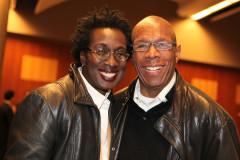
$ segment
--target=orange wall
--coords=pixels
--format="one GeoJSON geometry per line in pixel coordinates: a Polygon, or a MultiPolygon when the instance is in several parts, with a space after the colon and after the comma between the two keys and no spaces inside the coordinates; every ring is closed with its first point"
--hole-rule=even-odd
{"type": "Polygon", "coordinates": [[[4,93],[5,91],[10,89],[15,91],[14,105],[15,104],[19,103],[24,97],[27,92],[32,90],[37,87],[50,82],[43,81],[39,81],[23,80],[20,75],[21,74],[22,58],[26,55],[30,55],[36,57],[43,57],[58,60],[57,78],[60,78],[68,73],[69,64],[73,61],[70,52],[70,47],[66,44],[48,41],[41,40],[27,37],[12,35],[8,35],[6,41],[5,49],[3,66],[2,70],[0,92],[0,102],[2,102],[4,93]]]}
{"type": "MultiPolygon", "coordinates": [[[[24,97],[26,92],[49,82],[22,80],[20,77],[20,72],[22,59],[24,55],[29,55],[33,56],[50,58],[57,59],[59,63],[57,73],[57,78],[60,78],[68,73],[69,65],[73,61],[70,52],[71,47],[67,44],[43,40],[20,36],[12,35],[8,35],[6,42],[2,75],[0,90],[0,102],[3,98],[3,94],[6,90],[10,89],[14,90],[16,94],[14,102],[16,104],[20,102],[24,97]]],[[[183,77],[187,82],[191,83],[193,78],[199,78],[209,80],[215,80],[218,84],[217,93],[217,97],[216,101],[227,110],[236,122],[240,132],[240,117],[237,116],[237,113],[240,112],[240,104],[236,104],[237,95],[236,90],[236,86],[240,84],[240,69],[233,69],[224,67],[214,66],[203,64],[180,61],[177,65],[178,70],[179,70],[183,77]]],[[[137,75],[132,64],[131,60],[130,60],[124,77],[120,84],[114,88],[114,92],[118,91],[131,83],[131,82],[137,75]]]]}

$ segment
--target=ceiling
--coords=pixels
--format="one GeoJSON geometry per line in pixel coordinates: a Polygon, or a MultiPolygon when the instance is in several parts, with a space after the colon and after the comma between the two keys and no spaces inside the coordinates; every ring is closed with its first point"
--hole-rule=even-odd
{"type": "MultiPolygon", "coordinates": [[[[89,0],[87,3],[85,2],[74,0],[50,0],[52,1],[46,0],[14,0],[15,6],[18,9],[24,8],[24,10],[26,6],[30,6],[31,9],[33,9],[35,14],[40,14],[40,13],[57,6],[58,5],[64,3],[69,3],[73,2],[72,5],[82,6],[86,5],[89,6],[89,0]]],[[[178,7],[177,8],[175,12],[181,17],[187,17],[210,6],[218,3],[222,1],[223,0],[210,0],[212,1],[206,0],[167,0],[170,2],[171,1],[176,3],[178,7]]],[[[135,1],[136,2],[132,1],[137,4],[135,5],[137,6],[142,4],[144,6],[147,4],[143,3],[142,3],[135,1]]],[[[112,2],[115,4],[124,4],[121,0],[121,3],[117,2],[112,2]]],[[[105,3],[105,4],[112,3],[107,1],[106,1],[102,3],[105,3]]],[[[97,4],[94,0],[94,5],[98,5],[97,4]]],[[[167,6],[165,6],[161,8],[167,8],[167,6]]],[[[126,4],[130,3],[126,1],[125,5],[126,4]]],[[[154,3],[149,3],[149,0],[148,3],[154,5],[154,3]]],[[[160,3],[158,4],[160,5],[162,4],[160,3]]],[[[101,5],[102,2],[100,2],[101,5]]],[[[157,6],[158,3],[156,3],[157,6]]]]}
{"type": "MultiPolygon", "coordinates": [[[[50,38],[63,39],[69,39],[69,35],[72,34],[78,18],[85,15],[89,12],[96,8],[98,9],[103,6],[107,4],[110,9],[118,9],[124,12],[126,16],[130,22],[133,26],[140,20],[145,17],[149,15],[158,15],[170,21],[175,20],[183,19],[208,7],[222,1],[220,0],[160,0],[148,0],[146,1],[128,0],[85,0],[22,0],[14,0],[14,7],[17,12],[20,13],[23,18],[27,19],[30,23],[34,24],[34,27],[41,31],[46,33],[50,38]]],[[[229,23],[233,24],[237,22],[240,23],[240,9],[233,14],[229,15],[222,20],[217,23],[209,23],[209,18],[207,19],[201,20],[203,24],[206,20],[207,21],[206,25],[210,24],[213,28],[217,25],[219,27],[225,27],[229,23]]],[[[240,8],[239,3],[233,8],[240,8]]],[[[240,33],[239,28],[235,28],[239,31],[237,32],[240,33]]]]}

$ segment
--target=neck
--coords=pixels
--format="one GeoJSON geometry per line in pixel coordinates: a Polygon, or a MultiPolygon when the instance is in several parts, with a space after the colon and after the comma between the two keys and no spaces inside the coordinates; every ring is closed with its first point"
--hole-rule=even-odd
{"type": "Polygon", "coordinates": [[[154,98],[162,91],[163,87],[159,87],[149,88],[151,89],[142,87],[144,85],[140,85],[140,91],[143,96],[151,98],[154,98]]]}

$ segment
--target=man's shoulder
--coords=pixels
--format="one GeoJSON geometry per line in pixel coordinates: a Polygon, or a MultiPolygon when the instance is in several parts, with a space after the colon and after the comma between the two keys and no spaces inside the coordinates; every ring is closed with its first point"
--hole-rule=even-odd
{"type": "Polygon", "coordinates": [[[215,107],[219,106],[216,101],[212,99],[212,98],[202,91],[195,86],[187,82],[183,79],[179,73],[178,72],[178,76],[176,86],[176,97],[181,98],[178,100],[180,100],[187,103],[192,106],[200,106],[197,108],[201,109],[201,107],[205,107],[211,105],[215,106],[215,107]]]}
{"type": "Polygon", "coordinates": [[[132,96],[134,92],[136,83],[138,79],[137,77],[136,79],[134,79],[130,85],[116,92],[114,95],[115,100],[127,99],[125,98],[132,96]]]}
{"type": "Polygon", "coordinates": [[[114,96],[115,100],[119,100],[124,98],[128,96],[128,87],[126,87],[120,90],[115,93],[114,92],[114,96]]]}
{"type": "Polygon", "coordinates": [[[0,103],[0,111],[4,111],[12,109],[11,108],[11,106],[6,103],[2,103],[1,105],[0,103]]]}
{"type": "Polygon", "coordinates": [[[189,112],[190,113],[195,116],[202,120],[206,118],[209,119],[213,119],[211,118],[218,119],[219,124],[221,121],[222,123],[226,121],[232,121],[232,118],[228,112],[220,105],[208,95],[196,87],[190,84],[187,84],[188,88],[186,94],[186,104],[188,104],[188,108],[189,112]]]}
{"type": "Polygon", "coordinates": [[[35,103],[38,102],[44,101],[48,103],[51,102],[56,101],[60,101],[60,99],[62,99],[66,98],[69,93],[67,93],[67,90],[72,90],[72,87],[69,86],[74,86],[69,84],[73,83],[68,81],[71,81],[67,78],[69,78],[69,76],[65,76],[54,82],[49,83],[39,87],[31,91],[26,97],[23,102],[26,102],[24,103],[31,101],[35,103]]]}
{"type": "Polygon", "coordinates": [[[188,98],[192,99],[190,100],[196,102],[200,105],[207,106],[211,105],[213,107],[219,107],[220,105],[212,98],[207,94],[198,88],[190,84],[187,84],[188,88],[187,86],[187,94],[188,98]]]}
{"type": "Polygon", "coordinates": [[[35,93],[44,94],[46,92],[50,92],[54,93],[59,91],[60,90],[64,89],[64,88],[68,87],[69,84],[70,86],[69,76],[67,75],[63,77],[54,82],[49,83],[39,87],[39,88],[34,89],[33,92],[35,93]]]}
{"type": "Polygon", "coordinates": [[[179,105],[184,107],[188,113],[201,119],[205,119],[202,117],[206,116],[210,118],[213,117],[219,117],[226,118],[230,117],[228,113],[224,110],[222,106],[220,106],[217,102],[204,92],[191,84],[185,81],[179,74],[178,78],[178,82],[176,87],[175,100],[176,101],[180,103],[179,105]]]}

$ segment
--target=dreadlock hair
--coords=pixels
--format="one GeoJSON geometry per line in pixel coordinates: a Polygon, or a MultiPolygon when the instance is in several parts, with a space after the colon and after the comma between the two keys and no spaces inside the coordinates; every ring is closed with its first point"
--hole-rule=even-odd
{"type": "Polygon", "coordinates": [[[99,10],[99,12],[95,11],[91,12],[86,16],[79,19],[78,22],[77,26],[75,30],[75,33],[72,39],[72,46],[71,55],[72,53],[74,59],[77,66],[81,66],[80,57],[80,52],[87,52],[87,49],[90,43],[90,35],[93,30],[97,28],[111,28],[118,29],[123,32],[126,38],[127,42],[127,49],[129,54],[131,55],[131,36],[132,28],[128,21],[124,17],[122,13],[118,10],[114,10],[110,11],[109,10],[106,6],[99,10]]]}

